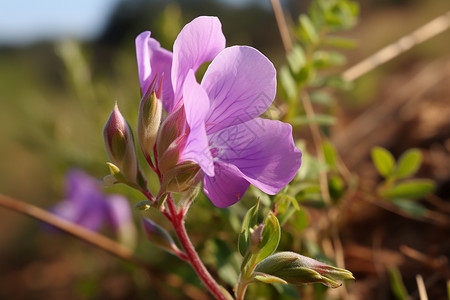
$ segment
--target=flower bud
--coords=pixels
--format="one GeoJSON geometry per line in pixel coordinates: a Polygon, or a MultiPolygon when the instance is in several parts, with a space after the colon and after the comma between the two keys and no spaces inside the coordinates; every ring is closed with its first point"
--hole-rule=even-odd
{"type": "Polygon", "coordinates": [[[162,174],[164,174],[169,170],[175,167],[178,162],[180,153],[184,148],[186,141],[187,134],[186,133],[186,123],[184,111],[184,107],[182,106],[176,110],[167,116],[167,117],[162,124],[158,135],[156,144],[157,148],[158,167],[162,174]]]}
{"type": "Polygon", "coordinates": [[[190,161],[180,163],[173,168],[167,171],[163,178],[162,187],[161,192],[182,192],[186,191],[193,186],[198,183],[200,179],[198,175],[199,175],[200,167],[199,165],[190,161]]]}
{"type": "Polygon", "coordinates": [[[138,185],[138,164],[134,144],[133,136],[130,128],[126,121],[121,114],[119,110],[116,102],[115,106],[104,128],[104,141],[108,156],[110,160],[120,171],[127,181],[138,185]]]}
{"type": "Polygon", "coordinates": [[[149,219],[145,218],[142,218],[142,227],[145,234],[149,241],[150,241],[159,247],[171,253],[175,252],[179,252],[178,248],[175,244],[172,238],[166,230],[149,219]]]}
{"type": "Polygon", "coordinates": [[[280,278],[292,284],[299,284],[319,282],[329,287],[336,288],[342,285],[338,281],[349,279],[355,279],[350,271],[330,266],[308,257],[303,256],[293,252],[279,252],[264,259],[255,267],[254,271],[260,273],[266,274],[280,278]]]}
{"type": "Polygon", "coordinates": [[[137,129],[138,141],[144,156],[148,159],[150,156],[156,141],[160,124],[161,122],[162,111],[161,94],[163,77],[161,80],[159,88],[155,89],[156,82],[157,78],[155,78],[149,89],[142,99],[140,105],[137,129]]]}

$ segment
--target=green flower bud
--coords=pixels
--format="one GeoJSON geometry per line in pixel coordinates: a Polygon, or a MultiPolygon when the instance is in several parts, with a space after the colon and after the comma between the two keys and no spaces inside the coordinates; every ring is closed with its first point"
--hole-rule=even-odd
{"type": "Polygon", "coordinates": [[[293,252],[279,252],[264,259],[255,267],[254,272],[271,275],[286,281],[287,282],[293,284],[302,284],[319,282],[329,287],[336,288],[342,285],[338,282],[347,279],[355,279],[350,271],[330,266],[308,257],[303,256],[293,252]]]}
{"type": "Polygon", "coordinates": [[[140,104],[137,129],[138,142],[145,157],[148,159],[150,156],[156,141],[161,120],[162,115],[161,88],[163,77],[161,80],[159,88],[156,91],[154,87],[156,80],[156,76],[154,82],[150,86],[149,90],[143,97],[140,104]]]}
{"type": "Polygon", "coordinates": [[[149,241],[150,241],[159,247],[171,253],[178,252],[179,250],[172,238],[166,230],[149,219],[143,217],[142,222],[142,227],[145,234],[149,241]]]}
{"type": "Polygon", "coordinates": [[[128,124],[121,114],[116,103],[113,110],[104,128],[104,141],[108,156],[110,160],[116,168],[118,168],[127,181],[134,184],[138,184],[138,180],[139,172],[137,159],[132,132],[128,124]]]}

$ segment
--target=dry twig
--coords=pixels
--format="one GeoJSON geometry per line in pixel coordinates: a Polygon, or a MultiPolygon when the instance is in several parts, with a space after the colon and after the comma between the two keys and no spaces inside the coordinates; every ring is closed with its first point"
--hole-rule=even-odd
{"type": "Polygon", "coordinates": [[[450,11],[449,11],[427,23],[411,33],[404,36],[395,42],[383,48],[345,71],[342,74],[343,80],[352,81],[358,78],[381,65],[407,51],[414,47],[443,32],[450,27],[450,11]]]}

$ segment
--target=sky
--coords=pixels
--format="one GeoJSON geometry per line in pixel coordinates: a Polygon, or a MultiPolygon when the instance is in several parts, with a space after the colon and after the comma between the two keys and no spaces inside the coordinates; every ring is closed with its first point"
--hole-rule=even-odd
{"type": "MultiPolygon", "coordinates": [[[[53,40],[63,38],[89,39],[94,38],[102,31],[115,7],[120,0],[0,0],[0,45],[24,45],[43,40],[53,40]]],[[[254,0],[217,0],[223,3],[227,3],[236,6],[243,5],[253,2],[258,2],[254,0]]]]}
{"type": "Polygon", "coordinates": [[[104,27],[115,6],[120,0],[0,0],[0,44],[25,44],[44,39],[55,39],[65,37],[69,37],[85,39],[92,38],[99,34],[104,27]]]}

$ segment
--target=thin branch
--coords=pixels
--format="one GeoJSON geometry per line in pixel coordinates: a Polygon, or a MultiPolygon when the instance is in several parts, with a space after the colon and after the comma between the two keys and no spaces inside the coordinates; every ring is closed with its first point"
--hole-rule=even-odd
{"type": "Polygon", "coordinates": [[[115,241],[95,232],[89,230],[79,225],[66,220],[45,210],[35,206],[15,199],[4,195],[0,195],[0,205],[8,209],[24,214],[51,225],[68,233],[101,249],[125,260],[139,264],[143,264],[133,255],[133,252],[128,248],[116,242],[115,241]]]}
{"type": "Polygon", "coordinates": [[[275,15],[276,20],[280,33],[280,34],[285,51],[288,53],[292,50],[292,42],[289,31],[279,0],[271,0],[271,4],[275,15]]]}
{"type": "Polygon", "coordinates": [[[347,81],[352,81],[358,78],[390,60],[396,57],[412,48],[445,31],[450,27],[450,11],[449,11],[427,23],[411,33],[401,38],[395,42],[385,47],[343,72],[342,75],[343,79],[347,81]]]}

